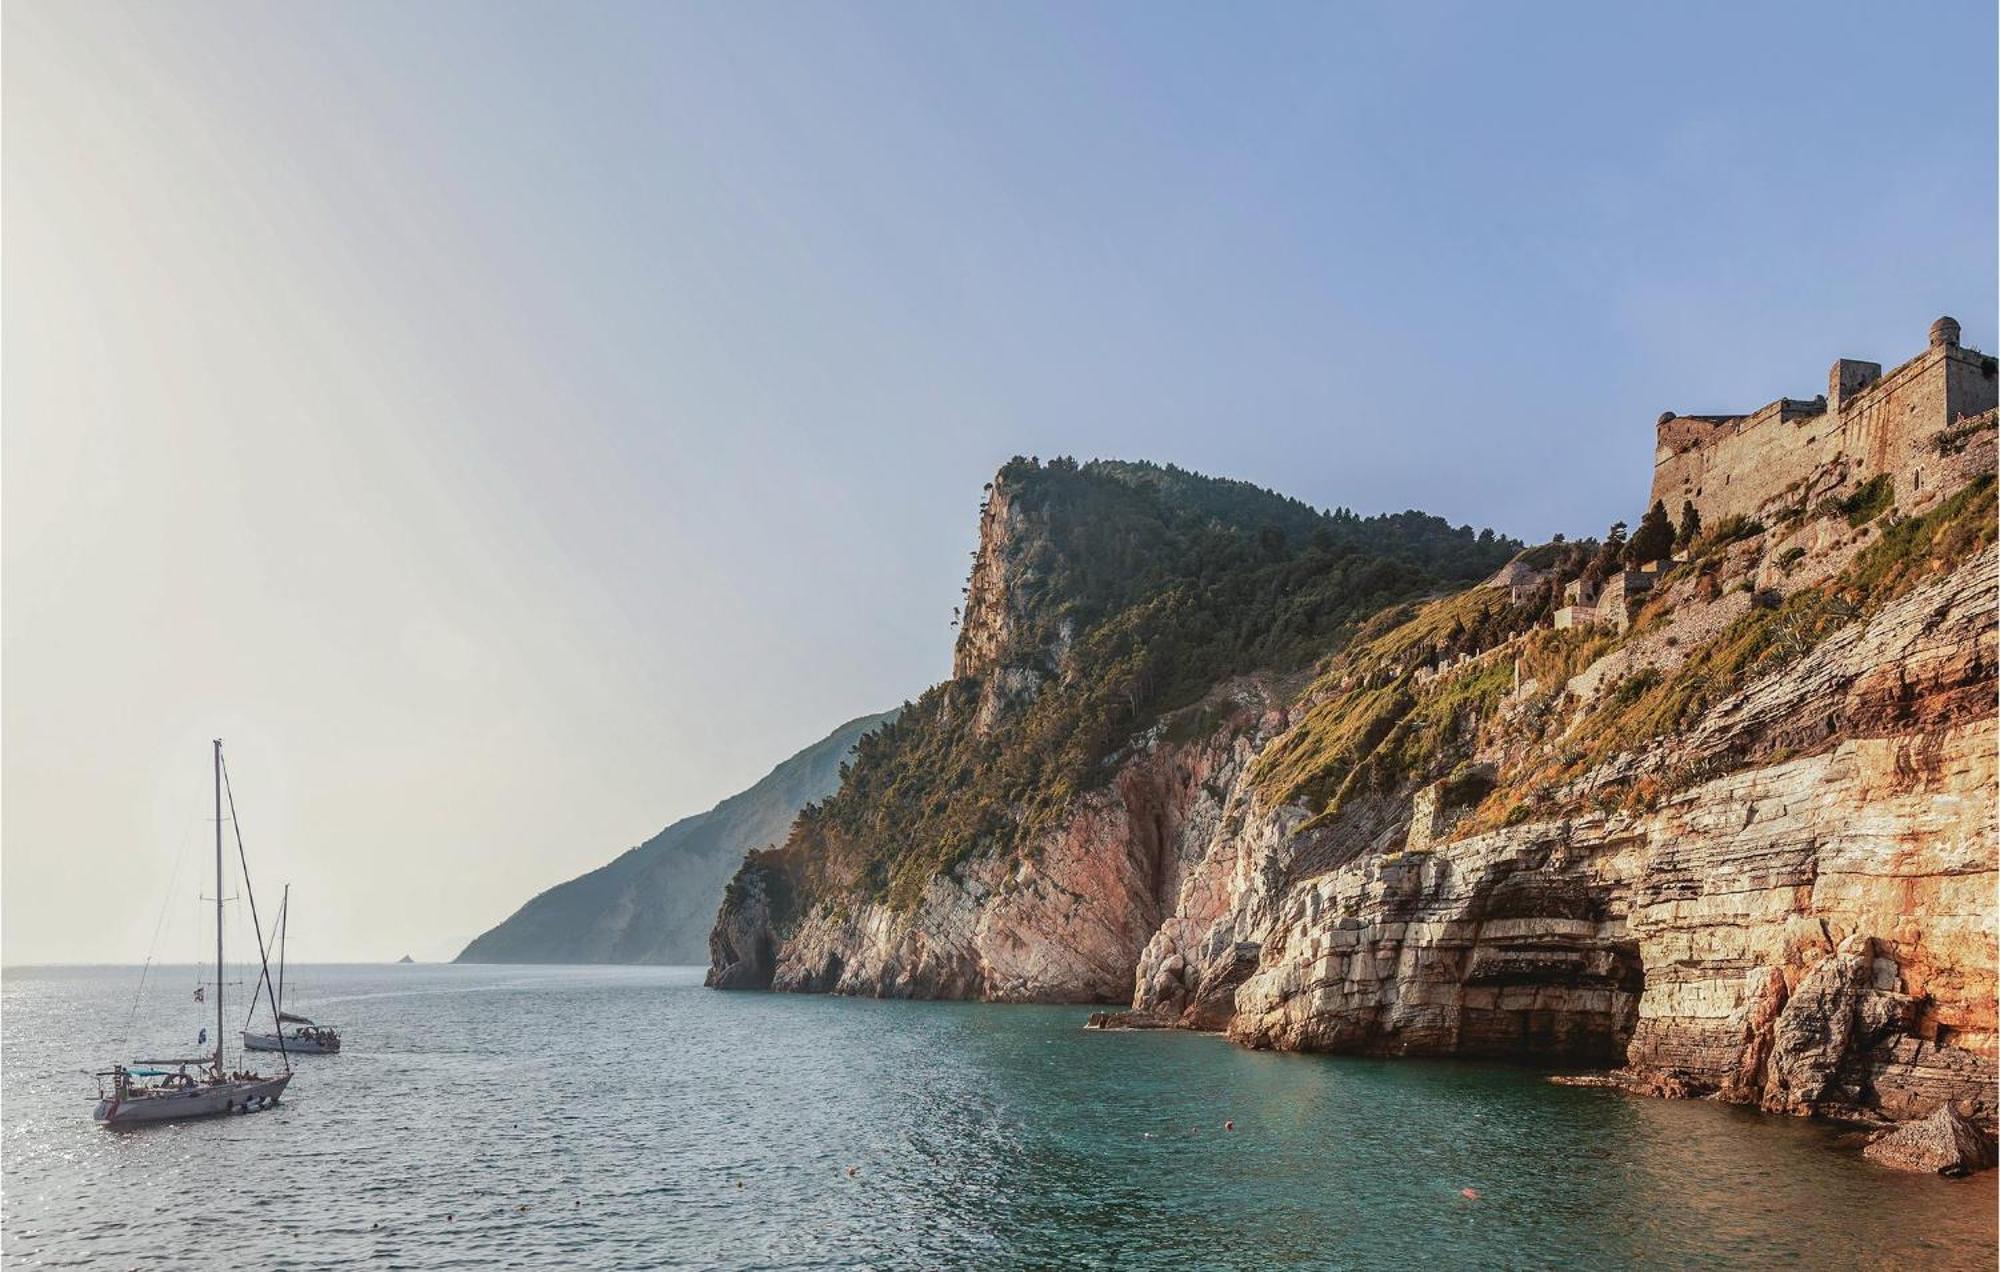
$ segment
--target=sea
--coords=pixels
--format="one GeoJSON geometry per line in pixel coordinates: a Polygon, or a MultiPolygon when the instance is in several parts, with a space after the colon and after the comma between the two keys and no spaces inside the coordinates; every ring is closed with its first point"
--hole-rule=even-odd
{"type": "Polygon", "coordinates": [[[1880,1170],[1837,1144],[1837,1128],[1702,1102],[1667,1102],[1552,1084],[1538,1070],[1494,1064],[1259,1054],[1201,1034],[1085,1031],[1087,1008],[878,1001],[706,991],[696,968],[293,966],[286,1007],[338,1025],[344,1052],[300,1059],[283,1104],[269,1112],[122,1131],[92,1124],[93,1071],[116,1058],[188,1050],[213,1007],[192,1002],[193,969],[88,968],[12,968],[0,973],[0,1252],[8,1268],[1221,1268],[1992,1268],[1997,1230],[1993,1176],[1957,1181],[1880,1170]]]}

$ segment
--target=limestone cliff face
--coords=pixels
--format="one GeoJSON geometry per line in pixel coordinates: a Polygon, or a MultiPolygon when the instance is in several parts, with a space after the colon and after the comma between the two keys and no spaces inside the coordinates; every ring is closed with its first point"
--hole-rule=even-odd
{"type": "Polygon", "coordinates": [[[710,983],[722,987],[900,997],[1125,1003],[1139,954],[1181,890],[1183,872],[1217,835],[1224,802],[1257,750],[1284,721],[1269,683],[1248,679],[1219,692],[1203,709],[1221,723],[1193,742],[1168,741],[1159,729],[1134,749],[1109,786],[1088,793],[1059,825],[1021,853],[982,855],[933,880],[914,909],[900,910],[879,901],[813,912],[781,940],[776,936],[763,882],[742,881],[751,890],[726,908],[714,941],[710,983]]]}
{"type": "MultiPolygon", "coordinates": [[[[1727,527],[1667,568],[1618,630],[1553,630],[1548,619],[1566,576],[1528,564],[1481,588],[1433,588],[1429,601],[1388,606],[1329,645],[1314,679],[1238,674],[1074,776],[1025,844],[992,832],[992,809],[970,840],[898,899],[894,873],[911,859],[881,854],[852,829],[892,803],[932,809],[1033,745],[1068,744],[1048,723],[1066,695],[1116,672],[1110,719],[1152,674],[1141,638],[1107,642],[1084,606],[1051,599],[1049,561],[1076,578],[1079,555],[1052,556],[1045,528],[1003,479],[987,501],[950,694],[916,708],[932,731],[894,740],[924,764],[874,763],[870,799],[744,868],[716,925],[710,983],[727,988],[1004,1000],[1129,1003],[1128,1023],[1222,1031],[1245,1046],[1403,1055],[1479,1055],[1615,1068],[1619,1084],[1656,1094],[1712,1096],[1780,1112],[1887,1121],[1925,1119],[1942,1105],[1994,1126],[1996,949],[1996,572],[1990,477],[1980,471],[1912,517],[1831,496],[1772,524],[1727,527]]],[[[1198,588],[1138,598],[1169,614],[1152,637],[1225,627],[1231,615],[1193,608],[1198,588]]],[[[1016,787],[1002,823],[1039,791],[1016,787]]],[[[1965,440],[1990,447],[1991,414],[1965,440]]]]}
{"type": "Polygon", "coordinates": [[[1173,905],[1185,866],[1213,837],[1226,800],[1259,750],[1280,728],[1308,664],[1345,631],[1384,605],[1486,576],[1520,546],[1415,512],[1375,518],[1327,512],[1246,484],[1142,463],[1013,460],[989,486],[950,680],[930,689],[890,728],[862,743],[839,793],[804,811],[783,846],[751,856],[732,885],[712,935],[710,983],[716,987],[1014,1000],[1127,1002],[1138,955],[1173,905]]]}
{"type": "Polygon", "coordinates": [[[1712,1094],[1778,1111],[1898,1120],[1923,1116],[1947,1100],[1993,1120],[1995,952],[1990,909],[1995,887],[1995,553],[1991,550],[1830,639],[1805,659],[1720,701],[1682,736],[1639,757],[1622,757],[1591,780],[1673,770],[1817,739],[1816,753],[1747,767],[1681,791],[1648,812],[1608,811],[1490,831],[1416,851],[1367,855],[1334,869],[1299,872],[1313,836],[1292,834],[1304,811],[1284,808],[1244,814],[1189,868],[1174,912],[1149,944],[1135,980],[1135,1009],[1163,1022],[1226,1030],[1248,1046],[1406,1054],[1485,1054],[1622,1064],[1633,1084],[1666,1094],[1712,1094]]]}
{"type": "Polygon", "coordinates": [[[953,661],[954,678],[979,678],[1001,665],[1006,652],[1011,649],[1020,589],[1009,585],[1013,576],[1022,570],[1022,545],[1031,537],[1026,515],[1013,498],[1012,488],[1003,471],[992,484],[981,513],[978,542],[953,661]]]}
{"type": "Polygon", "coordinates": [[[973,728],[988,733],[1006,711],[1031,701],[1047,680],[1062,675],[1074,628],[1068,622],[1056,624],[1053,639],[1039,646],[1026,635],[1037,628],[1034,596],[1043,574],[1038,558],[1047,548],[1048,527],[1017,498],[1013,483],[1004,469],[992,484],[981,515],[980,532],[953,660],[954,679],[979,682],[982,689],[973,728]]]}

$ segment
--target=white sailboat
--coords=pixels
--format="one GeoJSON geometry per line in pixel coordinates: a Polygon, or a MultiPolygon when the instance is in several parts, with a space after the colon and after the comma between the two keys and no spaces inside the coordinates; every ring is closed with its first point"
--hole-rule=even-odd
{"type": "MultiPolygon", "coordinates": [[[[276,1106],[293,1075],[286,1056],[282,1073],[271,1075],[226,1070],[224,1048],[223,796],[225,780],[221,739],[213,742],[216,830],[215,868],[216,950],[214,995],[216,1012],[214,1053],[190,1058],[137,1060],[97,1073],[99,1093],[92,1118],[105,1125],[122,1125],[255,1111],[276,1106]]],[[[235,826],[233,792],[230,799],[231,825],[235,826]]],[[[238,850],[242,854],[241,833],[237,828],[238,850]]],[[[251,899],[253,926],[255,914],[254,895],[251,899]]],[[[244,886],[248,894],[247,859],[244,886]]],[[[260,963],[264,957],[259,935],[260,963]]]]}
{"type": "MultiPolygon", "coordinates": [[[[277,973],[274,1007],[275,1027],[273,1032],[255,1032],[246,1027],[241,1036],[245,1050],[277,1052],[289,1055],[338,1053],[341,1046],[340,1034],[333,1026],[318,1023],[307,1017],[285,1011],[284,982],[286,965],[285,954],[288,934],[289,884],[285,888],[277,922],[280,957],[277,973]]],[[[256,1011],[255,993],[249,1015],[254,1018],[256,1011]]]]}

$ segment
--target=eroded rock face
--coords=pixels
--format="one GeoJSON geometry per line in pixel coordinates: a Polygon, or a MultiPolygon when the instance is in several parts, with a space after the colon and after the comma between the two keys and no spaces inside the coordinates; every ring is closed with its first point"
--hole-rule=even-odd
{"type": "Polygon", "coordinates": [[[1140,953],[1180,892],[1182,873],[1213,839],[1227,798],[1260,745],[1284,723],[1271,686],[1248,680],[1232,686],[1217,700],[1229,709],[1220,730],[1189,743],[1152,740],[1121,766],[1114,785],[1088,795],[1058,829],[1011,858],[978,857],[933,880],[917,906],[904,912],[876,902],[807,914],[780,945],[771,936],[769,910],[757,901],[726,908],[717,932],[719,969],[725,944],[744,970],[725,975],[752,984],[763,969],[753,954],[759,947],[777,950],[765,988],[878,996],[1065,1002],[1127,1002],[1140,953]]]}
{"type": "Polygon", "coordinates": [[[762,874],[743,870],[731,884],[710,939],[711,960],[704,984],[710,988],[741,990],[771,990],[776,955],[766,878],[762,874]]]}
{"type": "Polygon", "coordinates": [[[1404,1054],[1492,1054],[1625,1063],[1625,1085],[1666,1094],[1708,1094],[1786,1112],[1900,1121],[1955,1100],[1979,1123],[1993,1121],[1995,949],[1989,910],[1995,886],[1994,555],[1992,551],[1837,636],[1789,669],[1721,702],[1679,740],[1618,764],[1620,771],[1696,771],[1722,757],[1777,753],[1817,736],[1818,753],[1751,766],[1682,790],[1649,814],[1604,814],[1514,827],[1404,853],[1378,851],[1403,831],[1380,806],[1344,812],[1345,825],[1299,835],[1302,809],[1256,810],[1239,790],[1206,853],[1188,868],[1175,909],[1149,943],[1133,983],[1136,1014],[1185,1027],[1220,1028],[1250,1046],[1404,1054]],[[1349,848],[1328,853],[1322,841],[1345,837],[1349,848]]]}
{"type": "MultiPolygon", "coordinates": [[[[1197,738],[1169,742],[1160,729],[1112,765],[1115,776],[1024,852],[969,859],[933,881],[914,907],[826,902],[772,936],[776,902],[751,887],[717,925],[714,984],[854,994],[1131,1004],[1097,1023],[1215,1029],[1248,1046],[1386,1054],[1489,1055],[1616,1067],[1621,1088],[1664,1095],[1712,1096],[1784,1113],[1905,1122],[1949,1104],[1977,1127],[1995,1123],[1995,952],[1990,909],[1996,881],[1995,550],[1989,549],[1712,704],[1680,734],[1606,761],[1566,789],[1577,807],[1597,792],[1653,783],[1665,796],[1457,838],[1435,789],[1414,837],[1411,790],[1358,792],[1329,817],[1262,803],[1250,775],[1255,756],[1288,727],[1288,696],[1250,679],[1226,688],[1222,721],[1197,738]]],[[[1057,672],[1065,648],[1024,648],[1008,595],[1028,565],[1019,513],[995,490],[958,667],[983,679],[980,721],[1034,697],[1038,676],[1057,672]]]]}
{"type": "Polygon", "coordinates": [[[1877,1164],[1901,1170],[1950,1176],[1963,1175],[1993,1165],[1993,1146],[1979,1128],[1949,1105],[1940,1105],[1931,1115],[1879,1135],[1863,1149],[1863,1156],[1877,1164]]]}
{"type": "Polygon", "coordinates": [[[1063,671],[1074,629],[1068,621],[1056,625],[1053,640],[1039,646],[1023,634],[1035,629],[1033,597],[1041,574],[1033,560],[1047,536],[1047,525],[1020,505],[1004,471],[994,481],[982,511],[978,543],[953,656],[953,678],[980,682],[981,695],[972,725],[978,733],[989,733],[1006,713],[1033,701],[1046,682],[1063,671]]]}
{"type": "Polygon", "coordinates": [[[1544,830],[1541,835],[1503,834],[1444,853],[1373,857],[1305,882],[1290,891],[1261,947],[1260,964],[1235,993],[1229,1036],[1251,1046],[1396,1054],[1530,1056],[1598,1063],[1618,1061],[1636,1015],[1641,983],[1638,947],[1628,931],[1621,893],[1610,873],[1617,846],[1576,846],[1544,830]]]}

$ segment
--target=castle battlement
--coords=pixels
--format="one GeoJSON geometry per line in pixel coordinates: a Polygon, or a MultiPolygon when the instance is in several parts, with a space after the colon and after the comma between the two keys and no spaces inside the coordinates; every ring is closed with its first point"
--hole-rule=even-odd
{"type": "Polygon", "coordinates": [[[1740,415],[1662,415],[1657,423],[1655,466],[1650,499],[1663,502],[1676,519],[1684,503],[1693,502],[1705,526],[1733,515],[1757,518],[1780,499],[1804,503],[1886,473],[1895,483],[1898,503],[1907,510],[1922,506],[1939,484],[1937,436],[1965,419],[1995,409],[1996,359],[1959,344],[1959,323],[1945,316],[1932,324],[1928,348],[1884,374],[1879,363],[1842,358],[1831,365],[1826,395],[1810,400],[1781,398],[1752,413],[1740,415]],[[1925,467],[1931,467],[1931,490],[1925,488],[1925,467]]]}

